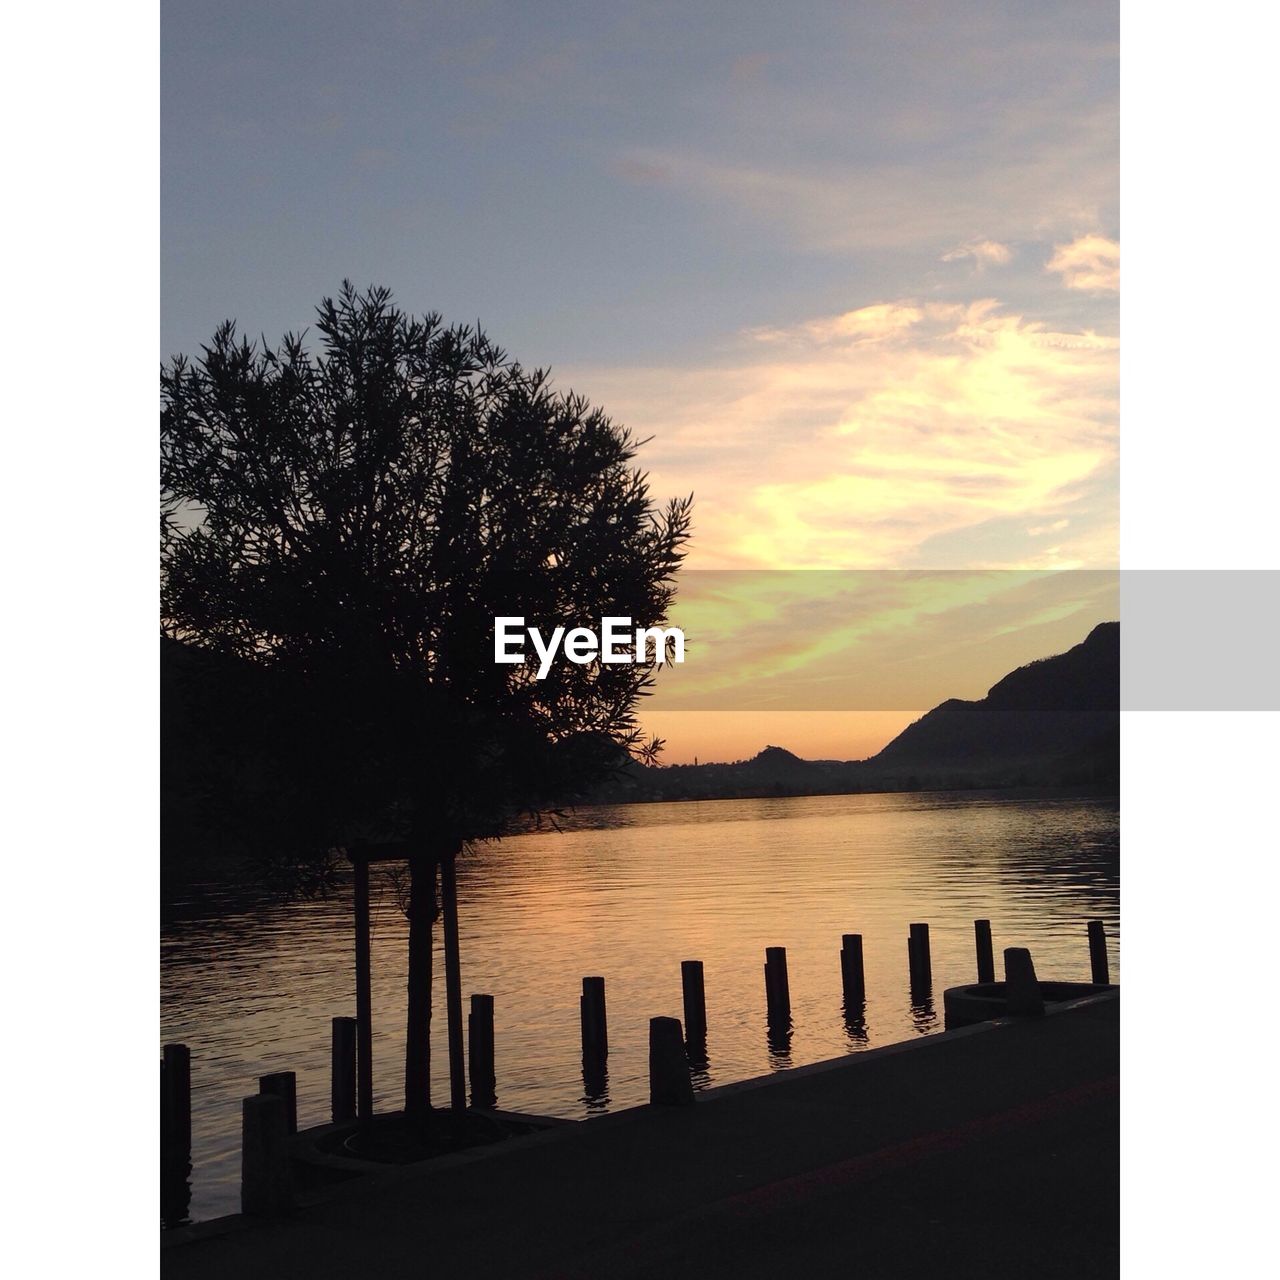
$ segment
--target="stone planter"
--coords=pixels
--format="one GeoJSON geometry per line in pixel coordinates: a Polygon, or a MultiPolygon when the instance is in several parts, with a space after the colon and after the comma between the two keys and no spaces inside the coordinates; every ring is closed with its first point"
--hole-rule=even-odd
{"type": "MultiPolygon", "coordinates": [[[[943,992],[945,1024],[947,1030],[1008,1016],[1004,981],[949,988],[943,992]]],[[[1116,990],[1117,986],[1080,982],[1045,981],[1038,984],[1046,1005],[1083,998],[1116,990]]]]}

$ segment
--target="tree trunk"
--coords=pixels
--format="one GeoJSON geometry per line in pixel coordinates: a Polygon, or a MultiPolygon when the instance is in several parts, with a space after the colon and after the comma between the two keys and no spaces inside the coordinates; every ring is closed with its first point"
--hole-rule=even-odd
{"type": "Polygon", "coordinates": [[[411,1118],[425,1118],[431,1111],[430,1039],[433,968],[433,925],[437,915],[436,884],[436,859],[427,857],[410,859],[407,1024],[405,1067],[405,1115],[411,1118]]]}
{"type": "Polygon", "coordinates": [[[463,1023],[455,864],[458,850],[455,848],[444,855],[441,862],[441,893],[443,902],[447,1009],[449,1054],[451,1108],[455,1113],[465,1111],[467,1106],[463,1037],[463,1023]]]}

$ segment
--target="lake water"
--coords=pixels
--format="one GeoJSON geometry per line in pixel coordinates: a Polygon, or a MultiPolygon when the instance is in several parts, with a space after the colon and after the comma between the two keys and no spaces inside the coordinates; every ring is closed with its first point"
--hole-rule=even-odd
{"type": "MultiPolygon", "coordinates": [[[[709,1063],[695,1083],[704,1088],[942,1030],[941,990],[975,979],[973,919],[991,918],[997,957],[1004,946],[1029,946],[1041,978],[1089,980],[1086,920],[1103,918],[1110,939],[1112,980],[1118,982],[1119,808],[1116,798],[969,793],[918,793],[638,805],[578,811],[572,829],[526,835],[483,847],[459,866],[463,991],[494,995],[498,1106],[571,1118],[647,1102],[647,1020],[656,1015],[682,1016],[680,960],[701,958],[705,965],[709,1063]],[[581,1070],[578,999],[583,975],[606,977],[610,1052],[604,1095],[588,1095],[581,1070]],[[787,947],[794,1031],[783,1052],[766,1037],[763,950],[772,944],[787,947]],[[842,933],[864,936],[867,995],[864,1019],[851,1025],[843,1011],[839,959],[842,933]],[[931,925],[934,1001],[911,1002],[905,938],[913,920],[931,925]]],[[[162,1040],[188,1043],[192,1054],[193,1128],[192,1219],[238,1212],[240,1101],[269,1070],[296,1070],[300,1127],[328,1121],[330,1021],[355,1012],[350,885],[326,900],[281,903],[243,889],[203,884],[167,905],[162,930],[162,1040]]],[[[390,875],[375,868],[372,943],[375,1106],[396,1109],[402,1092],[407,925],[390,875]]],[[[443,970],[438,927],[432,1087],[438,1105],[448,1101],[443,970]]]]}

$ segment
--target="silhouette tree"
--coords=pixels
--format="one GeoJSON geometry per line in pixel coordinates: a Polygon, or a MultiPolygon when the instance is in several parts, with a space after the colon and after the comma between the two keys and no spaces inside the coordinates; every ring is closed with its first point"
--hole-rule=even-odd
{"type": "MultiPolygon", "coordinates": [[[[444,325],[439,315],[409,316],[382,287],[359,292],[348,282],[317,308],[318,351],[291,333],[274,349],[239,338],[233,322],[222,325],[196,361],[179,355],[162,369],[162,632],[249,673],[250,699],[202,701],[209,734],[234,740],[252,706],[254,752],[273,756],[272,781],[238,812],[280,854],[302,867],[365,841],[402,842],[408,850],[410,922],[405,1107],[409,1114],[429,1113],[431,942],[437,866],[444,894],[453,893],[453,861],[470,842],[502,835],[516,814],[544,814],[630,757],[651,758],[662,744],[642,738],[634,710],[655,679],[655,654],[639,664],[557,663],[542,681],[533,666],[493,662],[493,619],[516,614],[545,629],[626,614],[644,628],[664,624],[689,533],[691,498],[656,507],[633,459],[641,443],[578,395],[555,392],[545,371],[522,369],[476,327],[444,325]]],[[[451,1040],[461,1037],[460,993],[453,982],[449,1006],[451,1040]]],[[[465,1100],[459,1066],[450,1053],[453,1103],[465,1100]]],[[[457,975],[456,947],[445,958],[457,975]]]]}

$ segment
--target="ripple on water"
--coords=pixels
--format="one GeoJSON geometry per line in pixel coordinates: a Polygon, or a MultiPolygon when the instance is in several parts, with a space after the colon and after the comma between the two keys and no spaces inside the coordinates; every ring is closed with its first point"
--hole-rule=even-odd
{"type": "MultiPolygon", "coordinates": [[[[973,918],[990,917],[996,946],[1030,946],[1042,977],[1088,978],[1087,918],[1103,918],[1111,941],[1113,981],[1118,974],[1119,818],[1116,798],[965,793],[918,793],[604,807],[579,812],[563,831],[526,835],[482,848],[459,866],[464,991],[494,994],[498,1105],[578,1119],[647,1100],[647,1028],[651,1015],[681,1016],[680,960],[704,960],[708,1027],[706,1062],[694,1082],[703,1088],[941,1030],[941,989],[974,977],[973,918]],[[586,973],[607,976],[610,1052],[604,1081],[583,1079],[576,1000],[586,973]],[[771,1037],[764,1019],[763,948],[787,946],[793,1025],[787,1037],[771,1037]],[[907,987],[906,935],[912,920],[930,923],[934,999],[913,1001],[907,987]],[[847,1017],[840,986],[839,942],[846,931],[864,935],[866,1008],[847,1017]]],[[[201,884],[196,895],[168,905],[162,939],[162,1036],[192,1047],[193,1218],[207,1218],[238,1209],[239,1101],[268,1070],[296,1070],[301,1125],[327,1118],[330,1019],[355,1012],[349,889],[323,900],[282,904],[242,889],[201,884]]],[[[372,877],[375,1105],[394,1108],[402,1085],[407,928],[391,878],[383,871],[372,877]]],[[[437,1102],[447,1100],[443,994],[437,981],[432,1076],[437,1102]]]]}

